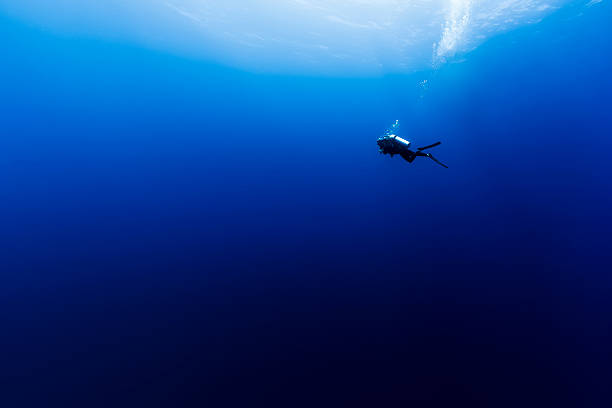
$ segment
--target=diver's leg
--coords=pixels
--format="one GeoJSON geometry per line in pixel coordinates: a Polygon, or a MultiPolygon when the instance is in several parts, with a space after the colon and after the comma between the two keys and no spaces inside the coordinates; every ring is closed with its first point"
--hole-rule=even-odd
{"type": "Polygon", "coordinates": [[[417,155],[413,152],[409,152],[411,153],[400,153],[401,157],[405,159],[407,162],[412,163],[414,160],[416,156],[417,155]]]}
{"type": "Polygon", "coordinates": [[[436,143],[423,147],[418,148],[417,150],[421,151],[424,150],[432,148],[437,146],[441,144],[441,142],[436,142],[436,143]]]}
{"type": "Polygon", "coordinates": [[[417,156],[423,157],[427,157],[431,159],[440,165],[446,168],[449,168],[444,164],[442,163],[438,160],[430,153],[424,153],[420,151],[418,151],[414,153],[414,155],[413,159],[417,156]]]}
{"type": "Polygon", "coordinates": [[[430,153],[424,154],[424,155],[428,157],[440,165],[446,168],[448,168],[448,166],[447,166],[438,160],[432,155],[430,153]]]}

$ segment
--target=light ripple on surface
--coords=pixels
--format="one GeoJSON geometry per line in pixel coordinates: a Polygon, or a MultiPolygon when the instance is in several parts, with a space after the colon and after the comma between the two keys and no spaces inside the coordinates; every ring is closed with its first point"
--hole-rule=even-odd
{"type": "MultiPolygon", "coordinates": [[[[51,3],[45,0],[0,0],[0,10],[61,30],[91,34],[134,42],[176,53],[202,57],[247,69],[276,72],[349,74],[377,74],[393,72],[407,72],[439,65],[474,48],[490,37],[521,25],[535,23],[551,12],[566,4],[569,0],[278,0],[248,0],[225,2],[209,0],[137,0],[129,2],[114,0],[99,2],[92,0],[58,0],[51,3]]],[[[598,4],[601,0],[584,0],[587,5],[598,4]]]]}

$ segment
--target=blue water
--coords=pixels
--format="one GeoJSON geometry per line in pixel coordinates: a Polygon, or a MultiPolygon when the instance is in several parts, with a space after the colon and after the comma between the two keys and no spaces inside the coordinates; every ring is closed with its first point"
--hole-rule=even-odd
{"type": "Polygon", "coordinates": [[[540,22],[492,38],[458,62],[416,73],[369,78],[297,76],[250,73],[207,61],[176,56],[117,41],[55,33],[10,17],[0,15],[0,240],[1,279],[0,404],[4,407],[250,407],[254,406],[393,407],[603,407],[611,404],[612,229],[612,57],[610,51],[612,3],[604,1],[591,8],[571,4],[540,22]],[[377,154],[376,138],[397,118],[402,124],[401,136],[420,146],[442,140],[433,153],[451,168],[445,169],[424,158],[410,163],[377,154]]]}

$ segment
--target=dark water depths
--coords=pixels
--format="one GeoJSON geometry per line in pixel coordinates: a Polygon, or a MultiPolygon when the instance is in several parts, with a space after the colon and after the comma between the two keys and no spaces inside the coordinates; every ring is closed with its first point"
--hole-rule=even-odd
{"type": "Polygon", "coordinates": [[[470,54],[464,63],[447,65],[434,72],[370,79],[285,77],[257,75],[108,42],[56,36],[8,19],[0,20],[3,55],[0,67],[0,202],[1,316],[0,402],[6,407],[183,406],[455,406],[478,407],[556,406],[601,407],[610,402],[611,249],[612,157],[610,5],[605,2],[581,15],[573,8],[536,25],[496,38],[470,54]],[[434,154],[451,167],[447,170],[426,159],[410,164],[378,155],[375,138],[396,118],[402,122],[402,136],[420,145],[443,141],[434,154]]]}

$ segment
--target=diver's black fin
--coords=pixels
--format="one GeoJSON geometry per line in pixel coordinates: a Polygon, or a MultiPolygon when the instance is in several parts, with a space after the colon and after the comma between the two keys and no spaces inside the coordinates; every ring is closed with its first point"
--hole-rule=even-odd
{"type": "Polygon", "coordinates": [[[427,156],[428,157],[440,165],[446,168],[448,168],[448,166],[447,166],[438,160],[432,155],[428,153],[427,156]]]}
{"type": "Polygon", "coordinates": [[[423,147],[418,148],[419,152],[420,151],[431,148],[435,147],[441,144],[441,142],[436,142],[436,143],[423,147]]]}

